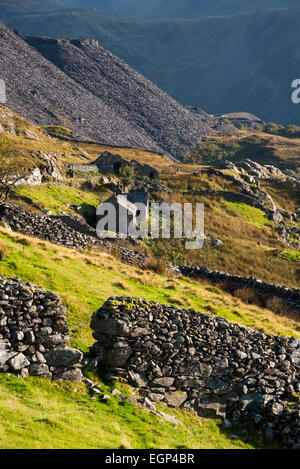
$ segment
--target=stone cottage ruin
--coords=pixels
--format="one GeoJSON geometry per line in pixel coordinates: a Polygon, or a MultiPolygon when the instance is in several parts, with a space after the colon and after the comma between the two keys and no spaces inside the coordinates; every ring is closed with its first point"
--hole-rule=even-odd
{"type": "Polygon", "coordinates": [[[120,235],[127,235],[128,233],[129,225],[133,226],[135,230],[140,223],[144,223],[148,220],[149,214],[149,196],[147,192],[133,191],[127,193],[116,193],[104,202],[97,210],[97,224],[107,217],[106,204],[112,204],[115,209],[115,223],[113,226],[105,225],[104,230],[111,231],[120,235]],[[126,220],[126,226],[121,221],[123,215],[126,220]],[[141,212],[139,204],[143,205],[145,211],[141,212]]]}
{"type": "Polygon", "coordinates": [[[99,172],[104,173],[111,173],[119,175],[120,169],[127,166],[131,166],[135,168],[136,175],[148,177],[150,179],[159,179],[160,175],[158,171],[154,168],[149,165],[145,164],[144,165],[134,160],[129,161],[117,154],[113,154],[107,151],[106,151],[91,164],[97,166],[99,172]]]}

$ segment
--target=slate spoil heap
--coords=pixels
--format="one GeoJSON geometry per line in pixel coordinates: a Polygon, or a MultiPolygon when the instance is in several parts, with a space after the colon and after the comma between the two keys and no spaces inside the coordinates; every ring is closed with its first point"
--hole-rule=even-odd
{"type": "Polygon", "coordinates": [[[8,84],[7,103],[10,109],[37,124],[59,125],[66,121],[70,123],[70,128],[79,140],[93,139],[99,143],[121,147],[139,148],[160,153],[179,158],[188,150],[201,141],[202,137],[210,134],[210,128],[196,115],[185,108],[124,62],[103,48],[95,41],[86,39],[80,40],[45,38],[25,38],[0,21],[1,78],[8,84]]]}
{"type": "Polygon", "coordinates": [[[197,312],[138,299],[125,297],[108,298],[102,307],[93,314],[91,327],[94,331],[93,336],[97,341],[91,348],[92,357],[101,357],[100,368],[127,379],[134,385],[140,388],[142,393],[154,402],[162,401],[172,406],[195,410],[200,416],[224,418],[234,421],[247,419],[255,422],[269,439],[281,438],[285,447],[300,448],[300,406],[299,401],[300,383],[300,341],[294,338],[273,336],[235,324],[231,324],[223,318],[197,312]]]}
{"type": "Polygon", "coordinates": [[[89,358],[84,357],[82,352],[66,345],[69,339],[69,330],[65,315],[66,308],[61,305],[60,298],[53,293],[18,279],[0,277],[0,372],[10,372],[24,378],[29,375],[38,376],[55,380],[65,380],[81,382],[83,378],[82,369],[91,365],[89,358]]]}

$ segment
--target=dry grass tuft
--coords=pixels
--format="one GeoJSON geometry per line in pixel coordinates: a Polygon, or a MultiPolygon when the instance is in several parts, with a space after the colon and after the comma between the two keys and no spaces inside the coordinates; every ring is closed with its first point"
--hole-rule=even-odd
{"type": "Polygon", "coordinates": [[[157,274],[166,276],[167,274],[168,269],[167,268],[166,262],[164,259],[160,259],[152,257],[150,257],[146,262],[145,267],[147,268],[145,269],[151,270],[157,274]]]}
{"type": "Polygon", "coordinates": [[[3,261],[8,254],[8,249],[4,242],[0,240],[0,261],[3,261]]]}
{"type": "Polygon", "coordinates": [[[259,299],[255,290],[252,290],[254,289],[243,287],[245,288],[242,288],[235,290],[234,295],[235,296],[237,297],[245,303],[248,304],[259,304],[259,299]]]}
{"type": "Polygon", "coordinates": [[[266,308],[277,314],[281,314],[285,315],[288,311],[287,310],[287,306],[286,304],[281,298],[277,297],[273,297],[266,300],[266,308]]]}
{"type": "Polygon", "coordinates": [[[112,283],[112,286],[116,287],[122,290],[128,290],[128,287],[122,282],[116,282],[112,283]]]}
{"type": "Polygon", "coordinates": [[[31,242],[28,239],[24,238],[20,238],[16,241],[20,244],[24,246],[31,246],[31,242]]]}
{"type": "Polygon", "coordinates": [[[117,245],[113,247],[111,251],[112,256],[116,259],[116,260],[121,261],[122,256],[121,255],[121,254],[117,245]]]}

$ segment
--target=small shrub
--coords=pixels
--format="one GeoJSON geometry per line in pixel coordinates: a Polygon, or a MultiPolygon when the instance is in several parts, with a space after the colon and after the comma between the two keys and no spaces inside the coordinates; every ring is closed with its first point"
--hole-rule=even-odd
{"type": "Polygon", "coordinates": [[[266,308],[272,311],[277,314],[285,314],[287,311],[287,306],[286,304],[281,298],[277,297],[271,297],[273,298],[268,298],[266,301],[266,308]]]}
{"type": "Polygon", "coordinates": [[[134,167],[128,165],[124,166],[126,167],[120,168],[119,175],[121,185],[123,189],[123,190],[130,189],[134,181],[135,174],[135,170],[134,167]]]}
{"type": "Polygon", "coordinates": [[[21,238],[17,240],[18,243],[24,246],[31,246],[30,240],[29,242],[28,240],[24,238],[21,238]]]}
{"type": "Polygon", "coordinates": [[[119,261],[121,261],[122,256],[118,247],[119,246],[114,246],[111,251],[111,253],[113,256],[114,257],[119,261]]]}
{"type": "Polygon", "coordinates": [[[146,269],[147,269],[151,270],[160,275],[167,275],[167,268],[166,261],[163,259],[157,259],[153,257],[150,257],[146,262],[146,266],[145,264],[146,269]]]}
{"type": "Polygon", "coordinates": [[[75,135],[73,131],[68,128],[62,126],[50,125],[44,125],[42,126],[41,126],[45,131],[56,136],[61,137],[75,138],[75,135]]]}
{"type": "Polygon", "coordinates": [[[91,260],[87,258],[86,257],[85,262],[87,265],[96,266],[96,264],[91,261],[91,260]]]}
{"type": "Polygon", "coordinates": [[[121,282],[116,282],[111,285],[113,286],[123,290],[127,290],[127,288],[125,284],[121,282]]]}
{"type": "Polygon", "coordinates": [[[232,287],[230,283],[231,282],[226,281],[222,281],[218,283],[218,288],[223,291],[232,293],[232,287]]]}
{"type": "Polygon", "coordinates": [[[241,288],[234,291],[234,296],[237,297],[245,303],[248,304],[258,304],[259,302],[259,300],[256,293],[254,289],[243,287],[245,288],[241,288]]]}
{"type": "Polygon", "coordinates": [[[300,251],[292,250],[284,250],[281,254],[282,257],[289,260],[300,261],[300,251]]]}
{"type": "Polygon", "coordinates": [[[8,254],[8,250],[7,246],[2,242],[4,241],[0,241],[0,261],[3,261],[7,255],[8,254]]]}

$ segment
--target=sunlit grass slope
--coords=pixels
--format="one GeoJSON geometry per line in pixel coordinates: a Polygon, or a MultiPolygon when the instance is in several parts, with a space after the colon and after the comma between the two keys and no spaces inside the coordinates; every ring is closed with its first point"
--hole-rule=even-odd
{"type": "Polygon", "coordinates": [[[94,253],[84,252],[77,252],[61,247],[0,229],[1,246],[4,253],[3,259],[0,265],[0,274],[7,276],[16,276],[58,293],[68,308],[68,318],[72,333],[72,344],[86,350],[93,342],[89,326],[91,315],[95,310],[99,308],[108,297],[118,295],[126,295],[145,298],[163,303],[172,304],[225,317],[229,320],[251,327],[261,328],[270,333],[300,337],[300,327],[298,322],[276,315],[268,310],[244,304],[238,299],[216,288],[187,279],[168,278],[154,273],[120,263],[116,258],[103,252],[94,253]]]}
{"type": "MultiPolygon", "coordinates": [[[[84,384],[56,383],[37,378],[20,379],[0,373],[0,449],[148,449],[158,448],[171,449],[248,449],[265,447],[266,445],[254,431],[248,428],[244,432],[239,428],[224,429],[220,421],[202,419],[191,412],[162,407],[163,411],[176,417],[182,424],[174,425],[163,420],[159,417],[126,401],[122,403],[118,398],[113,397],[106,402],[91,398],[84,384]],[[243,436],[232,438],[238,433],[243,436]]],[[[101,388],[107,392],[108,387],[102,384],[101,388]]]]}

